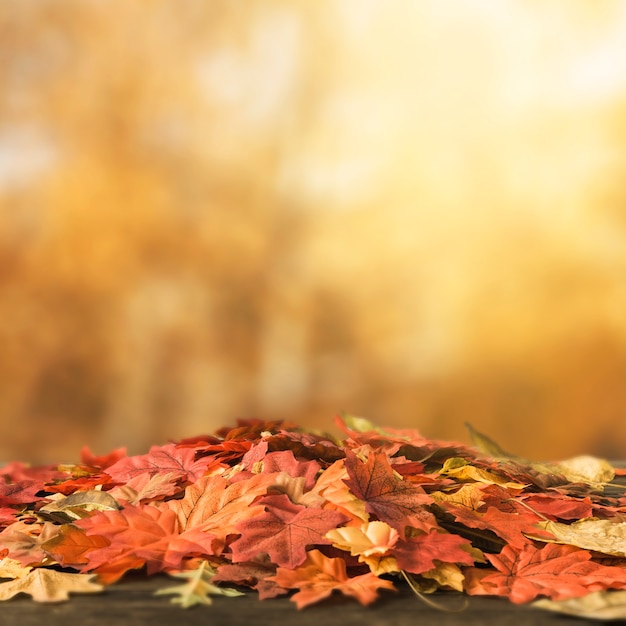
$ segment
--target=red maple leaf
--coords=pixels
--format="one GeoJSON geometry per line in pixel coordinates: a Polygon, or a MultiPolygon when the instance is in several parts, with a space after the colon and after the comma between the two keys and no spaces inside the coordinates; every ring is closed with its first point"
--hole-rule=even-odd
{"type": "Polygon", "coordinates": [[[106,474],[96,473],[96,474],[85,476],[80,476],[76,478],[69,478],[61,482],[50,484],[46,484],[44,488],[46,492],[55,493],[60,493],[64,495],[70,495],[78,491],[87,491],[99,487],[101,488],[113,484],[112,478],[106,474]]]}
{"type": "Polygon", "coordinates": [[[126,456],[126,448],[118,448],[105,455],[98,456],[93,454],[88,446],[84,446],[80,453],[81,462],[86,466],[98,469],[106,469],[118,461],[126,456]]]}
{"type": "Polygon", "coordinates": [[[218,566],[216,575],[212,578],[212,582],[216,583],[220,582],[230,584],[235,584],[252,588],[258,592],[260,600],[277,597],[288,592],[288,590],[281,587],[275,582],[268,579],[276,574],[276,568],[266,556],[265,560],[260,559],[255,561],[249,561],[235,564],[229,563],[218,566]]]}
{"type": "Polygon", "coordinates": [[[149,575],[167,568],[180,569],[182,559],[188,556],[213,554],[212,540],[214,536],[196,529],[179,533],[176,513],[170,509],[144,505],[126,507],[122,510],[102,511],[83,519],[76,521],[75,525],[84,530],[88,536],[99,536],[108,540],[109,545],[87,552],[86,557],[87,563],[81,571],[94,571],[99,574],[106,572],[110,582],[120,577],[129,569],[145,564],[149,575]]]}
{"type": "Polygon", "coordinates": [[[264,497],[260,502],[267,509],[261,514],[237,524],[236,529],[242,536],[230,545],[235,562],[252,560],[261,553],[267,553],[275,564],[292,569],[303,563],[306,558],[306,547],[313,545],[325,545],[331,543],[323,536],[330,530],[347,521],[347,517],[336,511],[313,508],[293,504],[285,494],[264,497]]]}
{"type": "Polygon", "coordinates": [[[569,520],[584,519],[593,515],[593,509],[592,502],[590,497],[578,498],[574,498],[558,494],[531,494],[527,497],[522,497],[523,501],[527,504],[534,510],[544,515],[548,515],[554,518],[569,520]]]}
{"type": "Polygon", "coordinates": [[[383,450],[371,450],[365,464],[352,452],[347,453],[345,464],[349,479],[344,481],[354,495],[366,503],[366,510],[391,526],[403,534],[407,526],[427,531],[438,525],[434,516],[424,505],[432,503],[432,498],[420,487],[403,480],[395,475],[386,455],[383,450]]]}
{"type": "Polygon", "coordinates": [[[106,473],[119,483],[125,483],[137,475],[146,474],[152,476],[156,474],[175,474],[181,479],[193,481],[201,477],[206,471],[209,465],[215,462],[211,457],[206,457],[196,460],[194,450],[190,448],[178,448],[174,443],[163,446],[153,446],[147,454],[122,458],[106,469],[106,473]]]}
{"type": "Polygon", "coordinates": [[[0,480],[0,482],[13,483],[25,480],[32,480],[38,482],[43,486],[46,483],[57,480],[61,480],[68,477],[67,472],[61,471],[56,465],[38,466],[33,467],[21,462],[13,461],[0,468],[0,477],[4,477],[4,481],[0,480]]]}
{"type": "Polygon", "coordinates": [[[428,533],[423,533],[405,540],[399,540],[390,553],[395,557],[400,568],[411,573],[419,574],[432,569],[437,565],[434,561],[472,565],[475,561],[463,547],[469,547],[472,543],[457,535],[433,530],[428,533]]]}
{"type": "Polygon", "coordinates": [[[308,433],[282,431],[280,434],[267,438],[268,447],[270,452],[285,450],[291,450],[297,458],[302,458],[313,459],[328,465],[333,463],[337,460],[345,457],[345,452],[327,437],[308,433]]]}
{"type": "Polygon", "coordinates": [[[43,499],[43,498],[35,495],[42,489],[42,485],[39,481],[31,480],[21,480],[16,482],[6,483],[0,482],[0,506],[6,506],[18,504],[28,504],[43,499]]]}
{"type": "Polygon", "coordinates": [[[604,565],[592,561],[589,552],[571,545],[547,544],[540,548],[528,543],[521,551],[512,546],[506,546],[499,555],[485,554],[498,572],[474,568],[465,570],[466,576],[466,591],[471,595],[488,595],[507,596],[513,603],[526,603],[541,595],[557,600],[582,596],[594,591],[616,588],[624,588],[626,584],[626,568],[604,565]]]}
{"type": "Polygon", "coordinates": [[[310,490],[315,483],[316,476],[321,468],[320,464],[315,460],[300,461],[296,459],[292,451],[287,450],[278,452],[271,452],[266,455],[263,460],[263,473],[271,473],[286,472],[291,478],[305,477],[304,485],[305,489],[310,490]]]}
{"type": "Polygon", "coordinates": [[[0,506],[0,528],[6,526],[13,524],[16,520],[16,515],[17,517],[19,511],[14,508],[8,507],[4,507],[0,506]]]}
{"type": "Polygon", "coordinates": [[[294,422],[276,420],[268,421],[253,418],[251,419],[238,419],[236,427],[225,427],[218,430],[216,434],[228,441],[234,439],[254,441],[261,438],[262,433],[276,433],[282,430],[293,430],[299,428],[294,422]]]}
{"type": "Polygon", "coordinates": [[[299,609],[324,599],[331,595],[334,590],[355,598],[363,605],[369,605],[378,598],[378,589],[396,590],[391,581],[377,577],[371,572],[351,578],[347,575],[345,561],[341,558],[329,558],[317,550],[307,551],[305,562],[295,569],[278,568],[276,575],[268,579],[276,582],[281,588],[300,589],[292,598],[299,609]]]}

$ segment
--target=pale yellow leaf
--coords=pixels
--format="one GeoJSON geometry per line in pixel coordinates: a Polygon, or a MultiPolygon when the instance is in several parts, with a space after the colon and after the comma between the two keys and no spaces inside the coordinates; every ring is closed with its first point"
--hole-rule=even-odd
{"type": "MultiPolygon", "coordinates": [[[[626,522],[617,522],[591,518],[577,521],[571,524],[566,524],[550,521],[540,522],[537,526],[542,528],[554,535],[555,539],[549,542],[573,545],[583,549],[596,551],[608,555],[626,557],[626,522]]],[[[530,537],[545,542],[543,537],[530,537]]]]}
{"type": "Polygon", "coordinates": [[[23,567],[19,561],[6,557],[0,561],[0,578],[6,578],[13,579],[26,576],[32,569],[30,566],[23,567]]]}
{"type": "Polygon", "coordinates": [[[115,510],[120,508],[119,504],[109,493],[98,490],[91,490],[87,491],[76,492],[68,496],[54,498],[54,501],[40,508],[38,512],[43,517],[48,518],[61,523],[65,523],[77,520],[88,516],[90,512],[96,511],[115,510]]]}
{"type": "Polygon", "coordinates": [[[604,484],[612,481],[615,476],[615,472],[614,468],[608,461],[591,456],[584,455],[562,461],[557,464],[559,470],[571,483],[581,482],[589,484],[604,484]]]}
{"type": "Polygon", "coordinates": [[[523,490],[527,485],[510,481],[505,478],[494,473],[474,466],[468,463],[464,459],[452,458],[446,460],[440,472],[443,475],[453,477],[461,481],[470,481],[488,484],[496,484],[511,489],[523,490]]]}
{"type": "Polygon", "coordinates": [[[476,483],[469,483],[461,486],[461,488],[451,493],[448,493],[440,491],[432,492],[431,495],[436,502],[444,502],[455,505],[459,505],[467,507],[473,510],[478,510],[484,502],[483,498],[484,494],[480,485],[476,483]]]}
{"type": "Polygon", "coordinates": [[[7,600],[20,593],[30,595],[36,602],[49,603],[61,602],[68,599],[70,593],[97,593],[103,590],[104,586],[91,582],[95,575],[69,573],[37,567],[24,576],[0,584],[0,600],[7,600]]]}
{"type": "Polygon", "coordinates": [[[219,595],[231,597],[244,595],[243,593],[231,588],[225,588],[214,585],[211,581],[216,572],[206,561],[202,561],[199,567],[193,570],[176,573],[170,575],[177,578],[186,579],[185,583],[178,585],[157,590],[154,595],[173,595],[171,602],[179,605],[183,608],[189,608],[195,605],[200,604],[208,605],[212,604],[211,596],[219,595]]]}
{"type": "Polygon", "coordinates": [[[442,563],[437,564],[437,567],[421,574],[422,577],[430,579],[436,582],[439,587],[448,587],[457,591],[463,592],[463,582],[465,577],[459,566],[453,563],[442,563]]]}

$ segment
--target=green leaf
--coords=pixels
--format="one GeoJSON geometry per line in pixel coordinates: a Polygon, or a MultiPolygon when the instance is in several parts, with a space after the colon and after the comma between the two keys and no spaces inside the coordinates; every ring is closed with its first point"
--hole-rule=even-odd
{"type": "Polygon", "coordinates": [[[231,588],[223,588],[213,584],[211,581],[216,572],[206,561],[203,561],[197,569],[170,574],[173,577],[188,580],[185,583],[171,587],[163,588],[156,591],[154,595],[166,595],[171,594],[177,596],[171,599],[172,603],[181,605],[182,608],[189,608],[198,604],[208,605],[212,604],[211,596],[219,595],[231,597],[243,595],[243,593],[231,588]]]}

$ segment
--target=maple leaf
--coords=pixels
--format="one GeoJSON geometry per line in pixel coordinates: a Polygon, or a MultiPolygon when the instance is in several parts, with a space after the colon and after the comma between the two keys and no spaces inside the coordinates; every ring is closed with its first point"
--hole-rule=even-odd
{"type": "Polygon", "coordinates": [[[546,596],[554,600],[559,600],[586,595],[589,592],[612,588],[624,588],[626,584],[626,568],[604,565],[592,561],[589,552],[570,545],[547,544],[540,549],[529,543],[521,550],[507,545],[499,555],[485,555],[497,571],[470,569],[466,570],[465,590],[471,595],[491,595],[506,596],[514,603],[526,603],[541,595],[546,596]]]}
{"type": "Polygon", "coordinates": [[[5,578],[10,578],[12,579],[25,576],[27,573],[33,569],[29,566],[24,566],[18,561],[7,557],[5,557],[0,560],[0,579],[5,578]]]}
{"type": "Polygon", "coordinates": [[[395,591],[395,587],[391,581],[379,578],[370,572],[365,574],[350,578],[347,574],[345,561],[340,558],[329,558],[317,550],[312,550],[307,553],[305,562],[300,566],[294,569],[278,568],[276,575],[270,578],[281,587],[289,589],[300,589],[297,593],[292,596],[292,601],[296,602],[298,610],[329,597],[336,590],[346,595],[354,597],[363,605],[369,605],[378,598],[378,589],[387,589],[395,591]]]}
{"type": "Polygon", "coordinates": [[[11,558],[17,560],[24,566],[31,565],[38,565],[45,562],[48,558],[48,555],[41,546],[59,532],[60,527],[48,522],[41,524],[31,524],[24,521],[17,521],[4,529],[0,534],[0,546],[8,549],[8,553],[11,558]]]}
{"type": "Polygon", "coordinates": [[[435,518],[424,506],[434,501],[421,487],[413,485],[397,477],[389,463],[386,454],[381,450],[371,450],[366,463],[361,462],[354,453],[350,452],[346,455],[345,466],[350,478],[344,481],[354,495],[365,502],[367,511],[396,529],[399,533],[404,533],[407,526],[427,530],[437,525],[435,518]]]}
{"type": "Polygon", "coordinates": [[[42,486],[46,483],[64,479],[68,477],[66,472],[59,470],[58,465],[51,465],[31,467],[27,464],[17,461],[13,461],[0,468],[0,475],[5,480],[0,482],[13,483],[23,481],[33,481],[38,482],[42,486]]]}
{"type": "Polygon", "coordinates": [[[219,553],[228,534],[236,533],[235,526],[240,522],[261,512],[263,507],[254,505],[254,501],[267,493],[267,489],[275,482],[271,475],[258,474],[248,479],[231,484],[221,476],[204,477],[185,489],[184,499],[170,501],[165,504],[176,514],[180,530],[197,529],[212,533],[216,539],[216,549],[219,553]]]}
{"type": "MultiPolygon", "coordinates": [[[[538,526],[548,531],[555,538],[547,540],[576,546],[584,549],[596,551],[605,554],[622,557],[626,557],[626,522],[615,522],[610,520],[588,519],[583,519],[570,524],[566,524],[550,521],[539,522],[538,526]]],[[[540,540],[546,541],[542,536],[540,540]]]]}
{"type": "Polygon", "coordinates": [[[175,494],[183,489],[179,485],[179,474],[174,472],[153,474],[145,473],[136,475],[123,485],[111,489],[108,493],[115,498],[119,500],[124,500],[132,504],[153,500],[159,500],[175,494]]]}
{"type": "Polygon", "coordinates": [[[125,483],[138,475],[147,474],[151,476],[158,474],[175,474],[179,479],[194,481],[201,477],[205,472],[209,464],[213,462],[210,456],[195,460],[195,450],[188,448],[179,448],[174,443],[163,446],[153,446],[147,454],[128,457],[123,457],[105,470],[117,483],[125,483]]]}
{"type": "Polygon", "coordinates": [[[378,521],[364,523],[359,527],[350,526],[332,529],[325,535],[337,548],[349,551],[354,556],[360,555],[364,556],[381,555],[387,554],[398,540],[399,536],[397,531],[384,522],[378,521]]]}
{"type": "Polygon", "coordinates": [[[267,421],[253,418],[251,419],[237,419],[237,427],[225,427],[218,430],[216,434],[227,441],[235,439],[240,440],[256,440],[260,439],[263,433],[276,433],[282,430],[293,430],[299,427],[293,422],[277,420],[267,421]]]}
{"type": "Polygon", "coordinates": [[[0,506],[6,506],[18,504],[28,504],[44,499],[36,495],[43,487],[39,481],[31,480],[27,479],[9,483],[0,482],[0,506]]]}
{"type": "Polygon", "coordinates": [[[555,494],[530,494],[520,499],[538,513],[555,518],[569,520],[581,519],[591,517],[593,513],[593,504],[590,497],[578,498],[569,497],[565,495],[555,494]]]}
{"type": "Polygon", "coordinates": [[[78,570],[88,563],[86,556],[87,552],[100,548],[105,548],[111,544],[106,538],[96,535],[88,536],[83,529],[71,524],[65,524],[59,527],[58,533],[49,539],[41,543],[42,550],[57,562],[64,567],[71,567],[78,570]]]}
{"type": "Polygon", "coordinates": [[[97,593],[103,590],[102,585],[92,582],[94,575],[89,575],[63,572],[42,568],[36,568],[24,575],[9,581],[0,584],[0,600],[8,600],[20,593],[29,594],[36,602],[51,603],[61,602],[68,599],[70,593],[97,593]]]}
{"type": "Polygon", "coordinates": [[[366,563],[372,572],[378,576],[384,573],[398,572],[399,568],[396,559],[388,555],[391,550],[398,540],[399,536],[397,531],[384,522],[378,521],[363,523],[360,527],[349,526],[333,529],[326,533],[326,538],[332,542],[333,546],[339,549],[349,551],[352,556],[358,556],[360,562],[366,563]]]}
{"type": "Polygon", "coordinates": [[[307,506],[323,506],[323,508],[330,508],[324,503],[329,503],[335,509],[358,521],[367,521],[368,517],[364,502],[352,493],[345,482],[348,477],[344,459],[340,459],[324,470],[317,480],[312,490],[303,495],[299,502],[307,506]]]}
{"type": "Polygon", "coordinates": [[[114,450],[105,455],[99,456],[94,455],[88,446],[84,446],[80,453],[81,462],[86,466],[98,469],[106,469],[127,455],[126,448],[122,447],[114,450]]]}
{"type": "Polygon", "coordinates": [[[515,547],[522,548],[529,543],[526,534],[540,535],[536,525],[541,519],[538,515],[516,502],[501,502],[499,507],[489,506],[485,512],[478,512],[463,506],[452,506],[446,505],[446,509],[452,513],[457,521],[470,528],[488,530],[494,533],[508,544],[515,547]]]}
{"type": "Polygon", "coordinates": [[[5,527],[15,522],[17,516],[19,512],[17,509],[10,507],[4,507],[0,506],[0,527],[5,527]]]}
{"type": "Polygon", "coordinates": [[[260,600],[272,598],[285,594],[289,591],[281,587],[269,578],[275,575],[276,571],[276,567],[270,561],[269,557],[265,556],[252,561],[248,561],[236,564],[228,563],[220,565],[217,569],[217,572],[213,579],[213,582],[226,582],[253,588],[258,592],[260,600]]]}
{"type": "Polygon", "coordinates": [[[296,457],[316,460],[325,464],[331,464],[337,460],[345,457],[345,452],[333,441],[326,437],[314,435],[312,433],[290,432],[283,431],[279,434],[266,439],[269,451],[291,450],[296,457]]]}
{"type": "Polygon", "coordinates": [[[405,540],[400,539],[391,550],[391,554],[395,557],[400,569],[416,574],[420,574],[435,568],[438,562],[456,563],[468,565],[472,565],[475,561],[466,549],[472,545],[469,541],[455,534],[432,530],[428,533],[422,532],[405,540]]]}
{"type": "Polygon", "coordinates": [[[217,572],[206,561],[202,561],[198,568],[175,573],[169,573],[172,577],[185,579],[188,581],[180,585],[159,589],[155,593],[155,595],[176,595],[170,602],[181,605],[184,608],[189,608],[198,604],[208,605],[212,604],[211,596],[220,595],[230,597],[240,596],[245,594],[234,589],[219,587],[211,582],[217,572]]]}
{"type": "Polygon", "coordinates": [[[58,496],[51,502],[38,510],[39,516],[47,518],[60,523],[66,523],[80,518],[87,517],[91,511],[100,510],[114,510],[119,508],[119,504],[109,493],[97,490],[76,492],[68,496],[58,496]]]}
{"type": "Polygon", "coordinates": [[[292,569],[305,561],[307,546],[331,543],[323,536],[330,530],[345,522],[348,518],[336,511],[310,508],[292,503],[285,494],[268,496],[259,501],[265,506],[265,512],[252,518],[239,523],[236,528],[242,536],[230,545],[234,562],[251,560],[260,553],[267,553],[277,565],[292,569]]]}
{"type": "Polygon", "coordinates": [[[315,479],[321,467],[319,463],[313,460],[305,461],[298,461],[291,450],[276,452],[269,452],[263,459],[263,473],[275,473],[284,472],[292,478],[304,477],[304,488],[310,490],[315,483],[315,479]]]}
{"type": "Polygon", "coordinates": [[[213,535],[194,529],[179,533],[176,513],[167,507],[163,509],[148,505],[128,506],[120,511],[103,511],[74,523],[85,531],[88,536],[95,535],[106,538],[110,545],[86,552],[87,565],[83,566],[82,571],[108,572],[107,579],[121,576],[128,570],[145,564],[149,575],[167,568],[178,569],[184,557],[196,554],[207,555],[213,554],[213,535]]]}
{"type": "Polygon", "coordinates": [[[113,484],[112,478],[105,474],[97,473],[86,476],[79,476],[75,478],[71,478],[52,484],[46,483],[44,487],[45,491],[51,493],[60,493],[64,495],[70,495],[78,491],[84,491],[93,490],[96,488],[102,489],[102,487],[113,484]]]}

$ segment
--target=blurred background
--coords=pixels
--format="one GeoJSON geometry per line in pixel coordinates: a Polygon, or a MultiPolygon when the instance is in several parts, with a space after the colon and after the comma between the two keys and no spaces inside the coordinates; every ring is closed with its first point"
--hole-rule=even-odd
{"type": "Polygon", "coordinates": [[[134,454],[170,439],[209,433],[240,418],[289,419],[307,427],[333,431],[332,416],[343,410],[386,426],[418,428],[427,437],[467,441],[466,420],[516,454],[553,459],[584,453],[626,459],[626,3],[620,0],[387,0],[185,0],[75,0],[21,0],[1,3],[0,26],[0,461],[75,462],[84,443],[100,454],[121,445],[134,454]]]}

